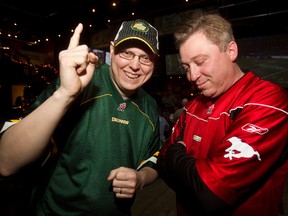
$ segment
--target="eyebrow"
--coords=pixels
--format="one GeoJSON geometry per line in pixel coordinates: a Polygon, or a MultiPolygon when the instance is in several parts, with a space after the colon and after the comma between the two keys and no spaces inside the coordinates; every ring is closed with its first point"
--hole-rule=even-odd
{"type": "MultiPolygon", "coordinates": [[[[194,61],[200,58],[205,58],[206,60],[209,56],[210,55],[202,54],[198,54],[198,55],[193,57],[189,59],[189,62],[194,61]]],[[[180,63],[181,61],[181,64],[186,64],[188,63],[184,63],[181,59],[180,63]]]]}

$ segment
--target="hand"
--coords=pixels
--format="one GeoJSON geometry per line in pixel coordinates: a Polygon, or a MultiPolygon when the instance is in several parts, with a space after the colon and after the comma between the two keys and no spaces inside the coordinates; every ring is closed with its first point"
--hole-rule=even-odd
{"type": "Polygon", "coordinates": [[[137,189],[142,183],[141,184],[141,179],[137,171],[136,170],[124,167],[119,167],[119,168],[112,170],[109,175],[107,179],[107,180],[112,181],[113,191],[114,191],[117,198],[132,198],[137,190],[137,189]]]}
{"type": "Polygon", "coordinates": [[[70,97],[76,97],[88,84],[92,78],[95,67],[95,65],[98,61],[98,57],[91,52],[90,54],[87,45],[79,45],[80,35],[83,29],[83,25],[81,23],[76,27],[72,36],[67,50],[64,50],[59,53],[60,75],[61,85],[59,91],[64,95],[70,97]]]}

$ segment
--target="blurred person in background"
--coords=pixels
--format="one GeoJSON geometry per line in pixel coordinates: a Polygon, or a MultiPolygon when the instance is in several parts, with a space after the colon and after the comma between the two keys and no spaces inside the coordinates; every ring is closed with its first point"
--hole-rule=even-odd
{"type": "Polygon", "coordinates": [[[175,111],[173,117],[173,124],[177,123],[176,122],[179,118],[184,109],[185,106],[188,102],[188,98],[184,97],[186,98],[182,98],[181,103],[181,107],[176,110],[175,111]]]}

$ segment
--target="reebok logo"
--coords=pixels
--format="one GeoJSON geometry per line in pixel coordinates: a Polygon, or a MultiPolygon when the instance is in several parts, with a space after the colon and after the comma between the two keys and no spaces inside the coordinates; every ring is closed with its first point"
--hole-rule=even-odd
{"type": "Polygon", "coordinates": [[[267,128],[263,128],[253,124],[249,123],[245,125],[242,128],[243,130],[248,132],[251,133],[257,133],[261,135],[262,135],[268,132],[268,129],[267,128]]]}

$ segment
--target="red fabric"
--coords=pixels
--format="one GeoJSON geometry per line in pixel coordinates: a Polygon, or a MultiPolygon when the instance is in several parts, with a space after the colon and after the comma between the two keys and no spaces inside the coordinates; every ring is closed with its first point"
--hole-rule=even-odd
{"type": "MultiPolygon", "coordinates": [[[[260,79],[250,72],[243,77],[223,95],[219,98],[214,103],[201,95],[187,104],[185,108],[186,112],[184,137],[184,141],[187,147],[187,153],[197,159],[196,164],[197,170],[201,178],[213,193],[226,202],[232,204],[240,197],[254,190],[260,185],[266,173],[272,168],[283,151],[288,141],[288,96],[286,91],[269,82],[260,79]],[[233,116],[237,113],[235,120],[233,116]]],[[[235,215],[265,215],[269,216],[278,215],[278,210],[284,187],[284,180],[288,172],[288,163],[270,176],[267,182],[258,191],[239,207],[235,215]]],[[[159,155],[164,155],[167,147],[172,144],[180,133],[184,115],[182,114],[179,120],[175,125],[172,131],[171,140],[164,145],[159,155]]]]}

